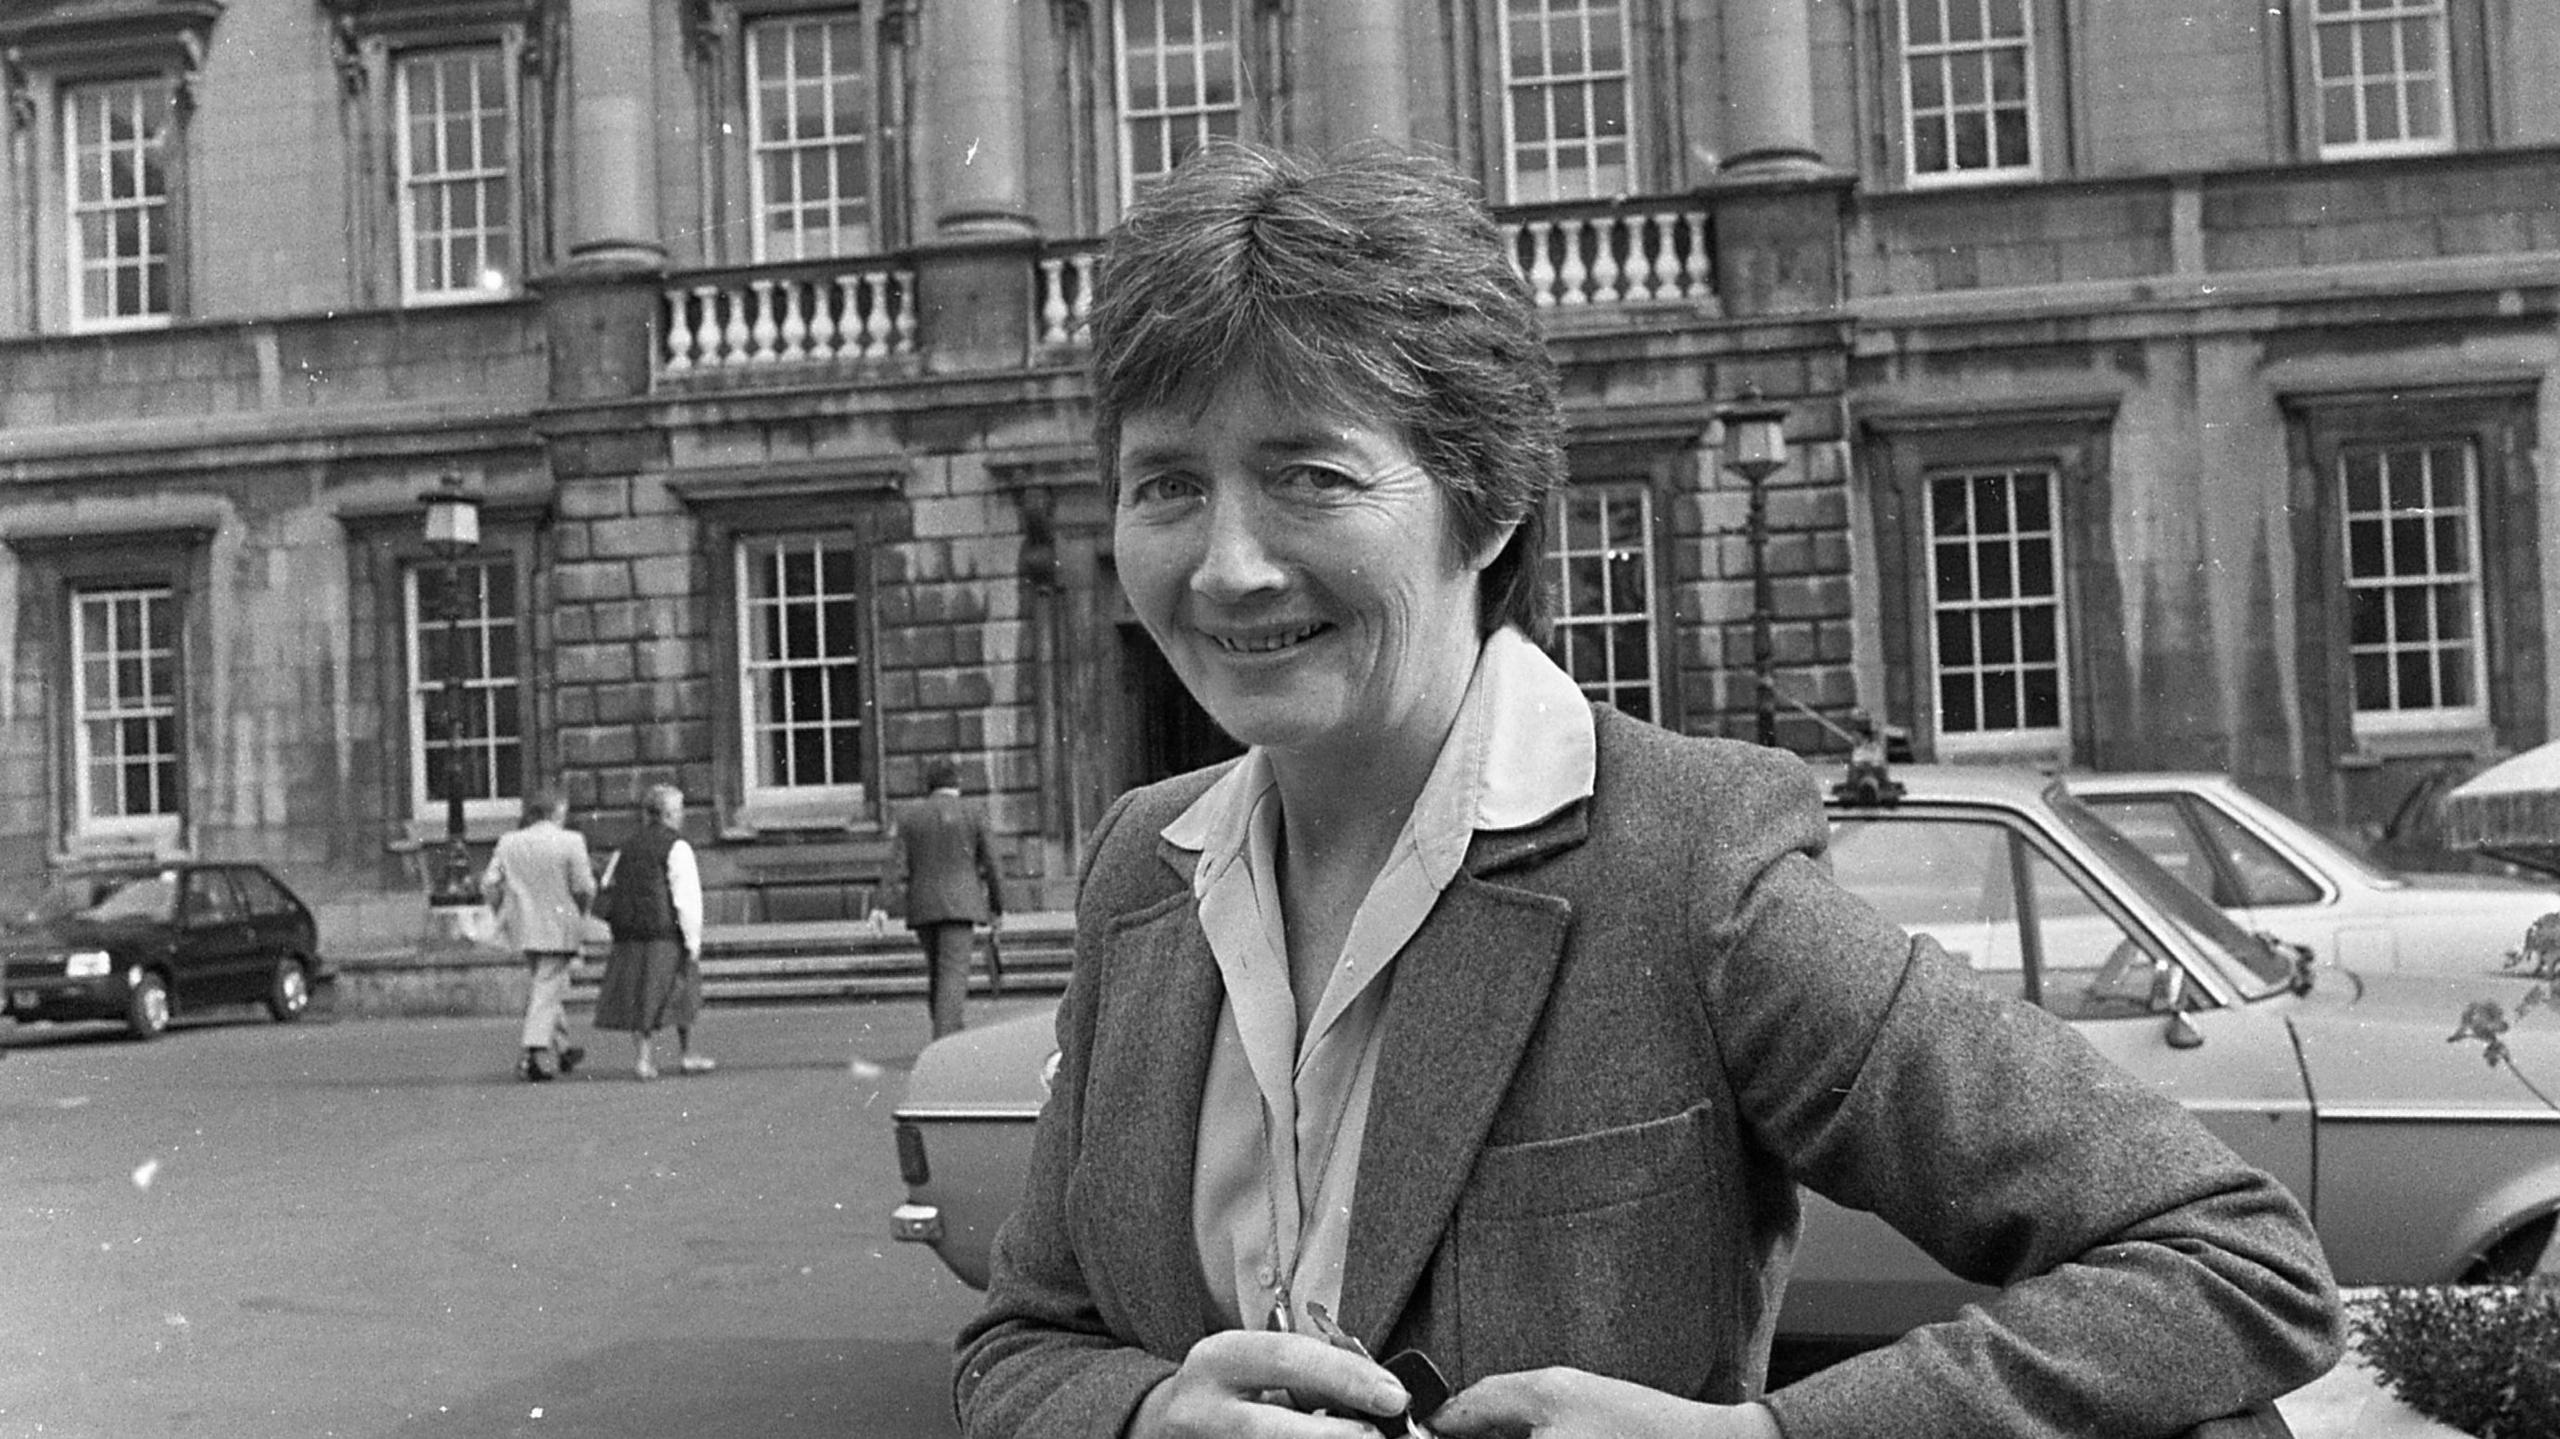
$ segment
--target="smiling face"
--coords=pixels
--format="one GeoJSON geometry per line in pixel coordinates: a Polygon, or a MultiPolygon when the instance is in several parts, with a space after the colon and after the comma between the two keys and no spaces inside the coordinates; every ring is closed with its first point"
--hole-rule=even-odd
{"type": "Polygon", "coordinates": [[[1192,695],[1230,736],[1283,753],[1359,755],[1366,761],[1406,749],[1434,754],[1463,694],[1478,649],[1477,577],[1500,543],[1472,556],[1458,552],[1444,495],[1397,434],[1370,421],[1300,408],[1274,394],[1258,377],[1242,374],[1222,383],[1205,405],[1177,404],[1130,415],[1120,430],[1114,558],[1133,607],[1192,695]]]}

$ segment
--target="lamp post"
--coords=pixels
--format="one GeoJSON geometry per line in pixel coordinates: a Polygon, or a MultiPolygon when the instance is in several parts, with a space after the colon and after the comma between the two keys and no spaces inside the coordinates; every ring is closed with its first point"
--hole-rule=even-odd
{"type": "Polygon", "coordinates": [[[460,558],[478,545],[480,494],[468,488],[460,473],[447,472],[437,487],[419,496],[425,508],[425,541],[443,559],[441,617],[444,641],[442,731],[446,834],[439,852],[429,894],[430,907],[468,906],[480,902],[465,836],[461,714],[465,696],[462,665],[460,558]]]}
{"type": "Polygon", "coordinates": [[[1724,435],[1723,467],[1743,477],[1748,487],[1747,531],[1753,576],[1752,635],[1755,688],[1756,741],[1763,746],[1777,745],[1771,621],[1771,582],[1767,558],[1768,531],[1765,481],[1788,462],[1788,450],[1784,427],[1787,407],[1764,400],[1755,386],[1747,386],[1741,395],[1717,411],[1724,435]]]}

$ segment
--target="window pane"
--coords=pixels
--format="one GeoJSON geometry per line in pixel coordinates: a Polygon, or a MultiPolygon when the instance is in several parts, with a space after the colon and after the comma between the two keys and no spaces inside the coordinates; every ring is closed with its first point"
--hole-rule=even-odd
{"type": "Polygon", "coordinates": [[[456,49],[405,52],[395,59],[395,82],[402,123],[397,161],[406,291],[412,299],[458,298],[506,291],[513,279],[512,161],[508,139],[514,124],[499,46],[487,45],[456,49]]]}
{"type": "Polygon", "coordinates": [[[1123,138],[1124,194],[1165,173],[1209,138],[1237,135],[1243,82],[1235,41],[1237,0],[1124,0],[1118,7],[1120,110],[1123,138]]]}
{"type": "Polygon", "coordinates": [[[412,683],[410,697],[414,803],[421,814],[456,790],[466,802],[511,800],[521,797],[524,715],[520,680],[518,588],[511,557],[485,555],[455,565],[455,582],[448,589],[440,563],[411,570],[408,592],[412,683]],[[461,702],[450,705],[448,695],[458,687],[461,702]]]}
{"type": "Polygon", "coordinates": [[[177,813],[177,714],[174,594],[165,587],[90,590],[73,596],[74,770],[81,792],[76,798],[82,819],[114,819],[177,813]]]}
{"type": "Polygon", "coordinates": [[[1548,501],[1548,584],[1559,605],[1550,650],[1586,695],[1632,714],[1654,715],[1659,707],[1654,654],[1651,493],[1640,483],[1578,484],[1554,492],[1548,501]]]}
{"type": "Polygon", "coordinates": [[[1934,476],[1929,482],[1933,663],[1938,671],[1939,733],[1946,739],[2004,731],[2058,731],[2064,726],[2062,571],[2056,530],[2053,475],[2043,469],[1992,469],[1934,476]]]}
{"type": "Polygon", "coordinates": [[[2480,549],[2475,456],[2468,445],[2438,442],[2362,447],[2341,453],[2338,464],[2350,668],[2358,722],[2363,725],[2416,722],[2459,724],[2477,723],[2484,680],[2480,617],[2484,594],[2475,561],[2480,549]]]}
{"type": "Polygon", "coordinates": [[[1605,196],[1625,191],[1629,183],[1627,150],[1629,87],[1627,15],[1623,0],[1506,0],[1509,42],[1504,51],[1506,149],[1511,199],[1516,203],[1605,196]]]}
{"type": "Polygon", "coordinates": [[[165,153],[170,92],[166,81],[154,79],[71,86],[62,91],[62,144],[72,252],[74,323],[83,327],[112,326],[168,315],[169,189],[165,153]]]}
{"type": "Polygon", "coordinates": [[[749,700],[748,733],[742,748],[749,757],[751,791],[818,789],[859,785],[864,720],[860,678],[863,597],[859,589],[859,553],[848,539],[790,537],[742,541],[738,554],[742,692],[749,700]]]}

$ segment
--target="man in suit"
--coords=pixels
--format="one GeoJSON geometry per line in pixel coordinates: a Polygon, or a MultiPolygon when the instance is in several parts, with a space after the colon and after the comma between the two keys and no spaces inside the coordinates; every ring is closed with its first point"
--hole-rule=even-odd
{"type": "Polygon", "coordinates": [[[936,1039],[965,1027],[963,1009],[976,924],[999,924],[1003,906],[1000,877],[983,816],[961,798],[958,766],[948,758],[936,758],[926,768],[927,797],[900,807],[893,816],[892,849],[886,877],[891,909],[901,910],[908,927],[919,936],[926,954],[931,1030],[936,1039]]]}
{"type": "Polygon", "coordinates": [[[563,793],[547,789],[525,797],[522,827],[500,838],[483,878],[483,888],[504,925],[511,945],[523,954],[533,973],[521,1036],[524,1052],[517,1071],[526,1082],[541,1082],[575,1069],[585,1051],[568,1043],[564,1001],[574,963],[582,950],[584,918],[597,889],[584,835],[565,826],[569,803],[563,793]]]}

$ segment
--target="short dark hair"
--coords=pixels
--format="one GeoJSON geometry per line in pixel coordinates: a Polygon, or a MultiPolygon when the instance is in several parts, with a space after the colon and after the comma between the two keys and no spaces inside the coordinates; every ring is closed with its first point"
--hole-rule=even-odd
{"type": "Polygon", "coordinates": [[[950,788],[957,789],[960,784],[960,773],[958,765],[948,757],[937,757],[927,763],[924,770],[924,783],[928,790],[950,788]]]}
{"type": "Polygon", "coordinates": [[[569,806],[569,799],[564,791],[554,788],[541,788],[523,795],[521,806],[522,824],[531,824],[546,820],[564,817],[569,806]]]}
{"type": "Polygon", "coordinates": [[[1479,578],[1479,626],[1487,634],[1507,622],[1544,641],[1549,606],[1542,578],[1546,494],[1565,475],[1559,383],[1528,289],[1513,263],[1511,245],[1470,183],[1441,161],[1367,144],[1321,159],[1222,141],[1202,150],[1144,193],[1113,233],[1097,273],[1091,322],[1095,433],[1106,490],[1117,499],[1119,431],[1129,415],[1174,404],[1204,405],[1227,379],[1249,373],[1294,404],[1337,409],[1396,428],[1451,503],[1455,541],[1470,555],[1515,524],[1513,536],[1479,578]]]}

